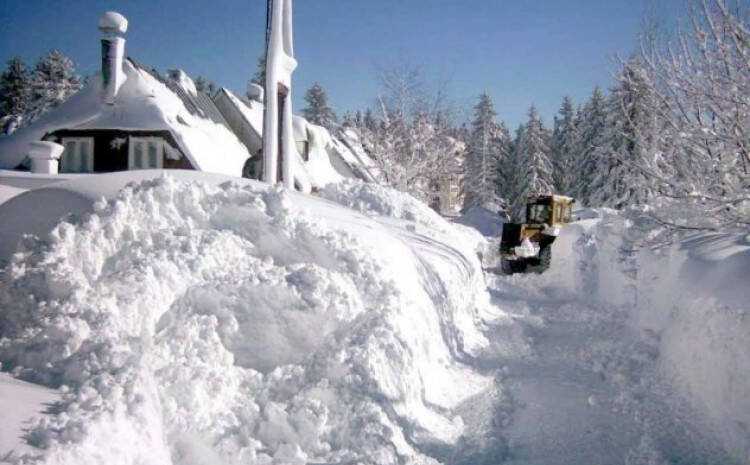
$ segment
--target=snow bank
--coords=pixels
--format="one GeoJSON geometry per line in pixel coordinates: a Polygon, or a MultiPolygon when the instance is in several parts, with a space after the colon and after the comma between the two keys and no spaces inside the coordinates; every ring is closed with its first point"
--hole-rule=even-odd
{"type": "Polygon", "coordinates": [[[14,197],[26,192],[26,189],[19,188],[6,185],[0,184],[0,204],[4,203],[14,197]]]}
{"type": "MultiPolygon", "coordinates": [[[[58,414],[39,423],[32,429],[33,444],[44,448],[44,463],[176,463],[183,464],[278,463],[436,463],[427,452],[455,443],[463,432],[463,421],[450,412],[461,402],[487,388],[492,381],[463,364],[487,344],[479,328],[489,302],[478,261],[459,233],[424,206],[393,192],[351,185],[325,191],[341,203],[359,206],[366,216],[324,201],[250,182],[191,182],[194,174],[177,173],[130,185],[109,201],[96,201],[93,211],[36,239],[26,239],[0,278],[0,363],[21,378],[61,388],[65,394],[58,414]],[[382,215],[439,225],[434,234],[422,235],[414,224],[382,215]]],[[[70,183],[64,188],[84,199],[94,197],[91,188],[70,183]]],[[[117,184],[125,174],[98,176],[101,185],[117,184]]],[[[22,195],[43,195],[44,189],[22,195]]]]}
{"type": "Polygon", "coordinates": [[[500,237],[502,233],[503,224],[508,221],[507,215],[503,210],[501,206],[497,204],[488,204],[486,205],[469,207],[461,216],[455,220],[457,223],[472,227],[476,229],[482,234],[487,237],[500,237]]]}
{"type": "Polygon", "coordinates": [[[631,326],[657,348],[659,371],[664,383],[681,399],[685,400],[701,417],[698,421],[723,442],[726,449],[741,464],[750,456],[750,439],[747,428],[750,423],[750,361],[750,292],[747,279],[750,268],[750,238],[744,234],[718,234],[700,233],[685,237],[671,247],[652,248],[640,245],[645,233],[632,219],[611,210],[587,211],[584,219],[565,228],[554,246],[552,267],[543,279],[557,284],[561,290],[585,294],[608,307],[624,312],[631,326]]]}
{"type": "Polygon", "coordinates": [[[437,213],[425,204],[404,193],[379,185],[353,180],[347,180],[343,182],[328,186],[321,190],[320,196],[331,201],[373,217],[386,217],[411,221],[425,226],[443,231],[451,229],[450,224],[437,213]]]}

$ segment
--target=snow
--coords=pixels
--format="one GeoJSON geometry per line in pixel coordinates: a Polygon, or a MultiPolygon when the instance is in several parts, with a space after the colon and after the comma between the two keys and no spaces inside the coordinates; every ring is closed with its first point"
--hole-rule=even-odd
{"type": "Polygon", "coordinates": [[[551,270],[541,275],[483,276],[476,251],[486,251],[493,238],[447,221],[411,196],[379,186],[350,180],[325,186],[317,199],[251,181],[187,171],[142,171],[80,177],[24,193],[1,205],[0,243],[9,243],[13,226],[39,236],[21,240],[0,280],[0,363],[21,379],[61,390],[61,401],[54,411],[28,426],[33,442],[22,446],[44,458],[41,463],[169,463],[190,464],[385,463],[654,464],[679,463],[747,463],[750,447],[745,427],[750,421],[750,370],[747,272],[750,267],[750,239],[747,234],[694,234],[663,248],[633,247],[642,233],[629,215],[605,209],[577,211],[580,220],[563,228],[554,244],[551,270]],[[40,212],[47,224],[35,224],[25,212],[57,203],[60,211],[40,212]]]}
{"type": "Polygon", "coordinates": [[[750,379],[739,374],[750,371],[750,321],[748,317],[750,295],[745,279],[750,268],[750,247],[744,235],[699,233],[685,238],[670,248],[637,248],[632,245],[640,234],[631,220],[609,209],[581,212],[586,218],[564,228],[554,245],[551,270],[540,276],[497,277],[491,285],[496,302],[530,329],[525,330],[534,335],[536,358],[512,357],[504,362],[510,369],[503,380],[520,407],[511,425],[502,434],[510,441],[520,463],[621,463],[625,456],[629,463],[673,463],[679,457],[682,463],[746,463],[750,455],[750,443],[745,426],[750,419],[750,379]]]}
{"type": "Polygon", "coordinates": [[[244,101],[235,96],[232,92],[225,88],[221,90],[226,93],[227,97],[233,102],[235,106],[242,114],[247,123],[254,129],[259,136],[262,136],[263,132],[263,107],[262,103],[254,101],[244,101]]]}
{"type": "Polygon", "coordinates": [[[107,11],[100,19],[98,25],[99,29],[103,31],[121,34],[127,33],[128,23],[126,18],[117,12],[111,11],[107,11]]]}
{"type": "Polygon", "coordinates": [[[352,128],[344,128],[339,134],[339,139],[334,138],[334,142],[336,146],[337,152],[349,166],[358,171],[363,180],[370,182],[375,182],[381,174],[374,160],[365,152],[360,135],[352,128]]]}
{"type": "Polygon", "coordinates": [[[0,421],[0,462],[22,454],[34,452],[33,448],[26,445],[24,438],[26,428],[32,424],[34,418],[39,417],[48,412],[59,397],[59,393],[30,383],[19,381],[4,373],[0,373],[0,412],[2,412],[2,421],[0,421]]]}
{"type": "Polygon", "coordinates": [[[500,205],[491,203],[479,206],[472,206],[466,209],[461,216],[455,220],[457,223],[473,227],[486,237],[501,237],[503,225],[507,220],[507,215],[500,205]]]}
{"type": "Polygon", "coordinates": [[[539,245],[533,243],[527,238],[522,241],[521,245],[515,248],[515,253],[518,257],[527,258],[532,257],[536,257],[539,253],[539,245]]]}
{"type": "Polygon", "coordinates": [[[26,189],[19,188],[0,184],[0,204],[1,204],[14,197],[26,191],[26,189]]]}
{"type": "Polygon", "coordinates": [[[170,78],[183,90],[189,94],[197,96],[198,92],[197,88],[193,80],[188,76],[186,72],[180,69],[175,69],[169,71],[170,78]]]}
{"type": "Polygon", "coordinates": [[[180,99],[163,84],[147,73],[136,68],[129,60],[124,60],[123,67],[126,79],[119,91],[115,105],[106,105],[101,102],[101,78],[95,77],[79,92],[57,108],[44,115],[32,124],[15,132],[11,136],[0,138],[0,168],[12,169],[23,163],[27,157],[29,143],[41,140],[45,135],[60,129],[88,130],[92,129],[151,130],[167,130],[172,133],[181,150],[197,170],[236,176],[241,176],[243,166],[249,155],[244,147],[234,134],[225,127],[203,118],[190,114],[180,99]]]}
{"type": "Polygon", "coordinates": [[[319,188],[327,184],[341,182],[344,178],[341,173],[335,169],[331,157],[336,155],[332,150],[334,143],[333,139],[330,134],[325,128],[311,124],[301,117],[295,115],[292,119],[295,140],[308,142],[308,159],[304,164],[306,170],[315,182],[315,186],[319,188]]]}
{"type": "Polygon", "coordinates": [[[465,234],[408,196],[353,183],[326,187],[327,196],[341,204],[360,206],[361,214],[324,199],[312,198],[255,182],[191,172],[142,171],[90,176],[27,192],[2,206],[2,216],[30,222],[26,210],[55,198],[75,214],[68,221],[53,227],[61,211],[37,213],[47,217],[49,230],[37,227],[38,239],[25,238],[0,280],[0,362],[23,379],[54,387],[66,386],[60,412],[39,422],[31,429],[46,463],[344,463],[362,461],[374,463],[436,463],[425,451],[457,443],[465,423],[451,412],[465,400],[490,388],[493,380],[465,363],[488,346],[480,328],[491,312],[480,264],[465,234]]]}

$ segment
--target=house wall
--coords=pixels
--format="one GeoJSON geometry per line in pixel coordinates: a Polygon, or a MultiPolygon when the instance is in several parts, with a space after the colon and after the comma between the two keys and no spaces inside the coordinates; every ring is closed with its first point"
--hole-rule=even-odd
{"type": "Polygon", "coordinates": [[[60,143],[65,138],[92,138],[94,142],[94,172],[98,173],[107,172],[128,171],[129,137],[156,137],[165,140],[180,156],[179,160],[171,159],[165,156],[163,163],[164,169],[184,169],[191,170],[195,169],[187,157],[178,149],[178,145],[169,131],[134,131],[112,130],[60,130],[46,136],[43,139],[60,143]]]}

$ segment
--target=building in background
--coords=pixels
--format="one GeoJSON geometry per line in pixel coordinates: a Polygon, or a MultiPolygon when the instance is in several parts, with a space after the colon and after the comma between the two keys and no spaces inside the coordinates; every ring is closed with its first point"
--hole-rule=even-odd
{"type": "MultiPolygon", "coordinates": [[[[189,169],[257,179],[262,179],[263,126],[264,122],[263,89],[256,85],[247,93],[254,98],[239,98],[227,89],[219,89],[213,96],[197,89],[193,80],[182,70],[170,70],[165,75],[124,55],[127,20],[117,13],[108,12],[101,18],[102,68],[81,91],[28,126],[0,138],[0,169],[28,171],[31,167],[29,156],[32,142],[47,141],[61,144],[64,148],[59,164],[59,174],[81,174],[143,169],[189,169]]],[[[291,115],[290,154],[295,188],[306,192],[350,177],[374,183],[373,163],[357,145],[356,137],[344,135],[344,141],[334,137],[324,128],[312,125],[299,116],[291,115]]]]}

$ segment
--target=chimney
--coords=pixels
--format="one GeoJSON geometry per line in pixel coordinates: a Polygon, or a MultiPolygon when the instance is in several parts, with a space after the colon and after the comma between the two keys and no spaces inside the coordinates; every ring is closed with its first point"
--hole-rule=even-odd
{"type": "Polygon", "coordinates": [[[125,40],[122,36],[126,33],[128,25],[127,19],[119,13],[110,11],[105,13],[99,21],[99,29],[102,33],[101,46],[102,44],[102,67],[101,71],[102,81],[102,97],[104,102],[108,104],[114,104],[118,92],[125,79],[123,68],[123,64],[125,44],[125,40]]]}

